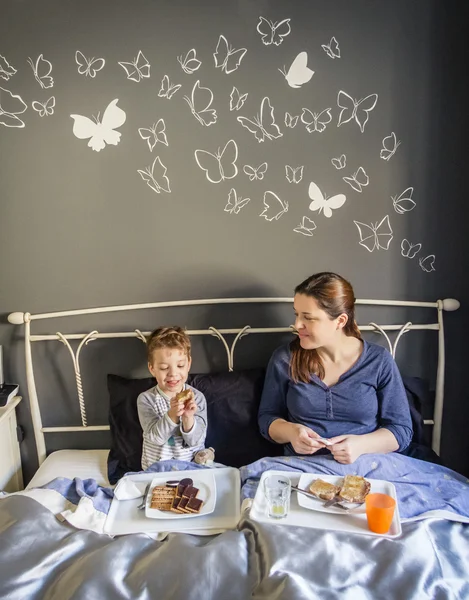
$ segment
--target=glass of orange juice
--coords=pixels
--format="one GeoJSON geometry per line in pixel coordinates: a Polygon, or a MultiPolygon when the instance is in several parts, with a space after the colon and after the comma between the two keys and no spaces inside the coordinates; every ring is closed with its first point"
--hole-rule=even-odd
{"type": "Polygon", "coordinates": [[[395,499],[386,494],[380,493],[372,493],[367,495],[365,499],[367,520],[370,531],[381,534],[387,533],[390,529],[394,514],[396,503],[395,499]]]}

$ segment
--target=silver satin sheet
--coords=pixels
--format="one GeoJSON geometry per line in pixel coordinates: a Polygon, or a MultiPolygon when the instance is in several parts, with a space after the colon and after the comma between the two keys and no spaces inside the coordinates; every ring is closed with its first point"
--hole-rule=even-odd
{"type": "Polygon", "coordinates": [[[11,600],[114,600],[123,599],[200,600],[295,599],[346,600],[469,599],[469,525],[440,520],[427,520],[403,524],[403,536],[396,540],[257,523],[246,517],[242,519],[237,530],[209,537],[173,533],[161,543],[139,534],[112,538],[87,531],[78,530],[66,523],[59,522],[52,513],[30,498],[20,496],[3,499],[0,503],[0,598],[11,600]]]}

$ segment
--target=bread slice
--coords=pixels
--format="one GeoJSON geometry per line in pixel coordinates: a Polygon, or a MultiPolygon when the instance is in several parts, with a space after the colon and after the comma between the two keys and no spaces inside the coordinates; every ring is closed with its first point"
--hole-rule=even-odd
{"type": "Polygon", "coordinates": [[[340,498],[348,502],[357,503],[363,503],[370,490],[371,486],[369,482],[360,476],[350,475],[345,475],[342,486],[339,493],[340,498]]]}
{"type": "Polygon", "coordinates": [[[187,389],[180,392],[176,395],[176,400],[184,402],[184,406],[189,400],[191,400],[193,396],[192,390],[191,389],[187,389]]]}
{"type": "Polygon", "coordinates": [[[314,495],[321,499],[326,500],[330,500],[336,496],[339,492],[339,488],[332,484],[324,481],[320,479],[316,479],[309,487],[309,491],[314,495]]]}

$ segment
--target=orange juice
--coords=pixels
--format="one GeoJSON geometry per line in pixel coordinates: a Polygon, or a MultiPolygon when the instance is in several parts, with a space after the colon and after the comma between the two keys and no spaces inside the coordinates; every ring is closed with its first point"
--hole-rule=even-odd
{"type": "Polygon", "coordinates": [[[396,504],[395,500],[391,496],[380,493],[371,493],[373,494],[368,494],[365,500],[366,504],[366,512],[368,524],[368,528],[375,533],[386,534],[389,530],[392,522],[396,504]]]}

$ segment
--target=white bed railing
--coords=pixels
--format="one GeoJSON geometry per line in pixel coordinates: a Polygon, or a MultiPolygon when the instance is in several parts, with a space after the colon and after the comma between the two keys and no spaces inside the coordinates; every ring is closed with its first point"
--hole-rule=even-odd
{"type": "MultiPolygon", "coordinates": [[[[221,298],[126,305],[74,310],[37,314],[26,312],[14,312],[7,317],[10,323],[25,326],[25,350],[27,385],[39,465],[46,459],[45,433],[96,431],[109,430],[109,425],[98,426],[88,425],[80,367],[80,353],[87,344],[96,339],[137,338],[144,342],[149,332],[136,329],[132,331],[101,333],[96,330],[86,333],[51,334],[41,335],[31,333],[31,321],[87,315],[164,308],[234,304],[292,304],[293,298],[221,298]],[[34,374],[32,354],[32,343],[41,341],[60,341],[68,348],[74,368],[82,426],[43,427],[34,374]],[[75,352],[68,340],[81,340],[75,352]]],[[[361,331],[376,331],[385,337],[390,352],[395,356],[398,344],[404,334],[413,330],[438,330],[438,358],[433,419],[426,420],[425,424],[433,425],[432,447],[439,455],[440,447],[444,397],[444,381],[445,353],[443,319],[443,311],[453,311],[459,309],[459,302],[454,299],[439,300],[435,302],[426,302],[358,299],[355,304],[361,305],[432,308],[437,310],[437,322],[420,324],[407,323],[395,325],[380,325],[373,322],[359,327],[361,331]],[[387,332],[398,332],[393,343],[387,332]]],[[[242,328],[220,329],[209,327],[205,329],[188,330],[189,335],[194,336],[208,335],[217,337],[222,343],[227,354],[228,370],[234,370],[234,351],[239,340],[247,335],[292,332],[293,327],[252,327],[248,325],[242,328]],[[236,336],[230,346],[225,336],[236,336]]]]}

